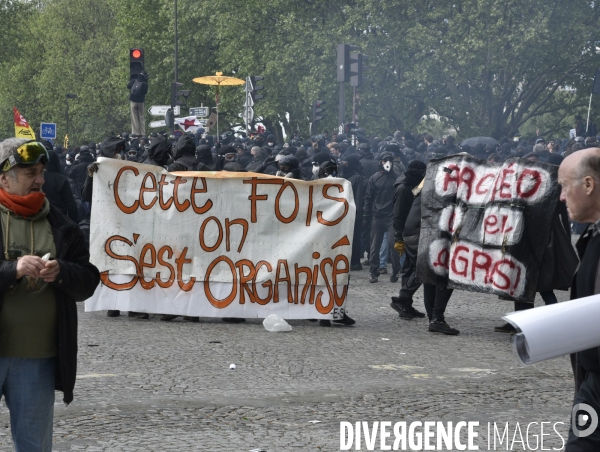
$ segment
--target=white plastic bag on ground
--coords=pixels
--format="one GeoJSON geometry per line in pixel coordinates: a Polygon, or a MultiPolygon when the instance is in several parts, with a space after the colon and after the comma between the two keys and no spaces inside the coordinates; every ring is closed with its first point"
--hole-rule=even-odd
{"type": "Polygon", "coordinates": [[[263,325],[267,331],[272,332],[288,332],[292,330],[292,327],[280,316],[275,314],[271,314],[264,319],[263,325]]]}

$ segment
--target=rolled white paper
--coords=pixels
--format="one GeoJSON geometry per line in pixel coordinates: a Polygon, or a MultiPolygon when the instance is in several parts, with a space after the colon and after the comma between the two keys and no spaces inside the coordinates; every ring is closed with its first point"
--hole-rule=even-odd
{"type": "Polygon", "coordinates": [[[517,332],[512,339],[513,348],[519,359],[524,364],[530,364],[554,358],[600,346],[600,294],[592,296],[516,312],[505,315],[503,319],[515,327],[517,332]]]}

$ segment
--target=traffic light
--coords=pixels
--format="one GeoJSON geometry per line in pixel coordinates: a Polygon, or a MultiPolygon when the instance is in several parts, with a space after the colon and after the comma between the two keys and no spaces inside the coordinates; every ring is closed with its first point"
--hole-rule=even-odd
{"type": "Polygon", "coordinates": [[[323,110],[324,101],[317,100],[312,103],[312,117],[311,130],[311,134],[315,134],[318,133],[317,122],[321,121],[326,115],[323,110]]]}
{"type": "Polygon", "coordinates": [[[350,81],[350,86],[357,87],[362,86],[367,79],[363,77],[363,72],[369,68],[365,64],[368,60],[368,56],[359,53],[351,55],[351,66],[350,70],[351,74],[350,81]]]}
{"type": "Polygon", "coordinates": [[[167,127],[171,130],[173,130],[174,126],[174,112],[172,108],[170,108],[166,111],[165,116],[165,123],[167,127]]]}
{"type": "Polygon", "coordinates": [[[249,87],[247,83],[250,94],[252,101],[254,102],[265,97],[264,94],[258,94],[257,91],[264,89],[264,86],[255,84],[265,78],[261,76],[249,76],[249,87]]]}
{"type": "Polygon", "coordinates": [[[358,50],[358,47],[346,44],[338,44],[337,49],[337,82],[345,82],[349,81],[350,77],[351,52],[358,50]]]}
{"type": "Polygon", "coordinates": [[[140,48],[130,48],[130,78],[134,78],[144,70],[144,50],[140,48]]]}
{"type": "Polygon", "coordinates": [[[326,115],[323,111],[323,107],[324,101],[318,100],[317,100],[313,102],[312,107],[312,122],[315,123],[323,119],[326,115]]]}
{"type": "Polygon", "coordinates": [[[191,91],[189,90],[183,90],[179,89],[183,86],[183,83],[176,82],[172,82],[171,91],[171,106],[173,107],[177,105],[186,105],[187,101],[187,97],[190,95],[191,91]]]}

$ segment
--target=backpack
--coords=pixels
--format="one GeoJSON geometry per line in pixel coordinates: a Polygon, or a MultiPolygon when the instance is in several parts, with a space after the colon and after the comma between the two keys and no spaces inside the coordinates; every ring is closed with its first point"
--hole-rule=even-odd
{"type": "Polygon", "coordinates": [[[142,89],[142,83],[141,83],[137,80],[136,79],[131,89],[131,96],[134,97],[138,97],[142,95],[143,94],[142,89]]]}

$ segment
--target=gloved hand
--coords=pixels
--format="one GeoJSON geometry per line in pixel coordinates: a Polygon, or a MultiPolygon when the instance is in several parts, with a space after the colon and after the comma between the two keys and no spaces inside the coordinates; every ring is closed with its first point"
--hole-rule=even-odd
{"type": "Polygon", "coordinates": [[[269,155],[264,161],[265,166],[267,166],[275,162],[275,155],[269,155]]]}
{"type": "Polygon", "coordinates": [[[402,256],[405,252],[405,246],[403,241],[396,241],[394,245],[394,249],[398,252],[399,256],[402,256]]]}
{"type": "Polygon", "coordinates": [[[93,174],[98,171],[98,169],[99,167],[97,162],[94,162],[89,165],[88,164],[87,171],[88,177],[93,177],[93,174]]]}

